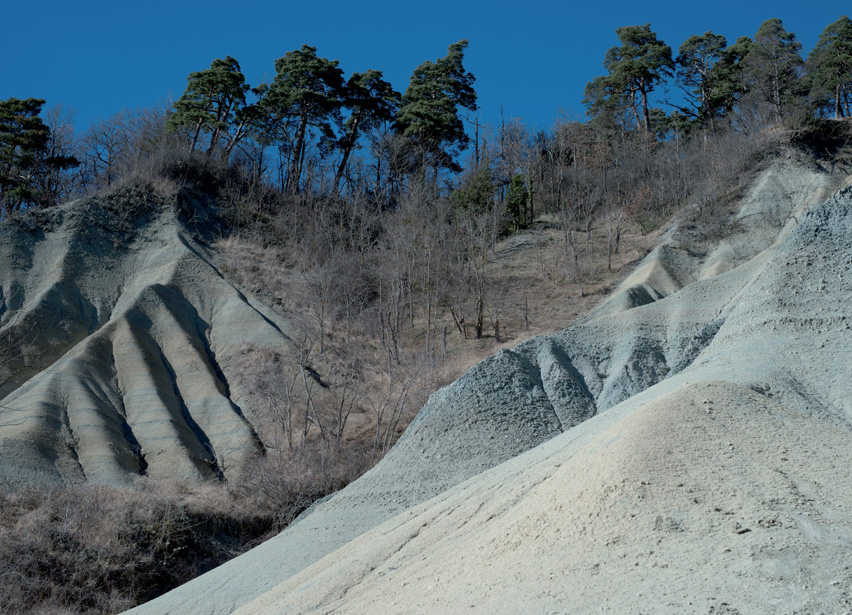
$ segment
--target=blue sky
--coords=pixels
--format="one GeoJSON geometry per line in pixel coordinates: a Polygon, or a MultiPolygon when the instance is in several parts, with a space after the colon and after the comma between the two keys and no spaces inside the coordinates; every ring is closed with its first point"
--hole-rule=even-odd
{"type": "Polygon", "coordinates": [[[138,3],[46,0],[33,9],[31,3],[9,2],[3,8],[4,35],[0,40],[0,56],[5,59],[0,80],[0,99],[36,97],[74,109],[78,128],[127,108],[145,107],[182,94],[188,73],[209,67],[212,60],[229,54],[238,60],[251,86],[273,76],[275,59],[305,43],[316,46],[321,56],[339,60],[346,75],[371,68],[380,69],[399,91],[404,91],[412,70],[422,61],[444,56],[448,45],[465,37],[470,41],[464,64],[475,75],[482,122],[498,123],[502,104],[506,118],[521,117],[532,126],[548,129],[561,111],[575,118],[585,113],[581,103],[585,83],[603,72],[602,63],[606,49],[617,44],[616,26],[648,23],[674,51],[689,36],[711,30],[733,42],[741,35],[753,36],[764,19],[779,17],[809,51],[824,27],[852,9],[852,5],[837,1],[816,2],[719,0],[712,3],[595,1],[571,2],[472,2],[439,0],[423,3],[363,1],[285,2],[190,2],[155,0],[138,3]]]}

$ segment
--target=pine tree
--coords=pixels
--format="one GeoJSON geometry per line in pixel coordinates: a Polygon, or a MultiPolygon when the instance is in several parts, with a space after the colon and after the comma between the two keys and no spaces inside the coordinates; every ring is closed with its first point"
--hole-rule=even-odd
{"type": "Polygon", "coordinates": [[[460,168],[455,159],[465,149],[470,140],[466,134],[459,113],[460,108],[475,111],[477,107],[477,97],[473,85],[475,77],[463,67],[464,51],[469,43],[465,39],[449,46],[448,55],[433,62],[427,60],[415,69],[396,117],[397,130],[430,153],[434,169],[445,168],[458,172],[460,168]]]}
{"type": "Polygon", "coordinates": [[[760,27],[746,56],[743,60],[746,78],[750,88],[772,106],[776,120],[780,122],[784,117],[793,98],[801,93],[799,80],[803,62],[800,53],[801,45],[796,39],[795,34],[785,30],[780,19],[774,18],[765,21],[760,27]]]}
{"type": "Polygon", "coordinates": [[[835,120],[850,115],[850,96],[852,96],[852,21],[845,15],[825,28],[820,36],[816,45],[809,55],[806,63],[811,99],[824,107],[833,107],[835,120]]]}
{"type": "Polygon", "coordinates": [[[203,130],[210,133],[208,153],[216,152],[222,135],[234,129],[225,148],[226,155],[230,153],[236,143],[245,133],[243,124],[244,108],[246,104],[246,95],[249,89],[238,63],[234,58],[226,55],[226,59],[215,59],[208,70],[190,73],[186,90],[179,100],[174,103],[174,113],[169,117],[168,128],[173,131],[188,126],[192,131],[190,154],[197,146],[203,130]]]}
{"type": "Polygon", "coordinates": [[[515,231],[525,228],[527,223],[528,189],[523,177],[519,174],[514,174],[509,185],[506,203],[507,211],[510,217],[510,230],[515,231]]]}
{"type": "Polygon", "coordinates": [[[742,97],[748,90],[744,72],[743,60],[748,54],[753,43],[750,38],[745,36],[737,39],[735,43],[724,50],[721,54],[719,60],[714,69],[714,78],[712,82],[711,99],[711,106],[716,107],[730,119],[732,111],[736,108],[742,97]]]}
{"type": "Polygon", "coordinates": [[[318,130],[322,139],[329,143],[334,142],[335,136],[332,124],[339,116],[344,90],[343,74],[338,61],[316,56],[316,47],[304,45],[300,49],[288,52],[275,62],[276,76],[269,86],[260,90],[264,114],[271,118],[274,125],[283,129],[278,132],[290,140],[290,159],[287,176],[286,189],[292,192],[298,192],[309,138],[308,128],[313,127],[318,130]],[[292,135],[288,134],[290,129],[294,131],[292,135]]]}
{"type": "Polygon", "coordinates": [[[612,47],[605,55],[604,66],[608,72],[607,76],[598,78],[586,86],[586,103],[591,113],[623,107],[626,102],[634,113],[637,126],[643,126],[647,133],[652,133],[648,96],[674,66],[670,47],[658,39],[656,33],[652,32],[648,23],[643,26],[629,26],[617,28],[616,33],[622,44],[621,47],[612,47]],[[642,116],[638,115],[641,108],[642,116]]]}
{"type": "Polygon", "coordinates": [[[479,167],[470,169],[462,179],[461,184],[452,194],[452,200],[457,208],[467,214],[476,216],[487,212],[494,202],[495,198],[496,183],[493,169],[490,160],[486,157],[481,162],[479,167]]]}
{"type": "Polygon", "coordinates": [[[719,101],[713,95],[713,90],[718,79],[717,67],[727,44],[725,37],[709,31],[700,36],[696,35],[691,36],[680,46],[676,64],[676,79],[685,92],[691,108],[676,106],[681,112],[696,119],[704,126],[712,125],[714,118],[721,114],[719,101]]]}
{"type": "Polygon", "coordinates": [[[343,106],[351,111],[344,125],[344,134],[339,143],[342,155],[333,183],[333,189],[336,194],[352,151],[357,145],[359,134],[393,118],[400,100],[400,94],[394,90],[390,83],[384,81],[381,71],[371,70],[361,73],[354,73],[347,82],[343,98],[343,106]]]}
{"type": "Polygon", "coordinates": [[[45,100],[32,98],[24,100],[11,98],[0,102],[0,212],[6,215],[29,206],[46,206],[54,204],[55,195],[48,189],[50,182],[44,181],[51,173],[76,166],[78,162],[74,157],[49,151],[50,131],[39,115],[45,100]]]}

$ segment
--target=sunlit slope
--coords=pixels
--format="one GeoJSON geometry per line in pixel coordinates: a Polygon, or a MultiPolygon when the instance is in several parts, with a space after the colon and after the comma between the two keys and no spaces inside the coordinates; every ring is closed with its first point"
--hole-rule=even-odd
{"type": "Polygon", "coordinates": [[[257,445],[252,425],[240,406],[247,393],[231,383],[232,365],[242,343],[290,349],[286,322],[227,282],[211,263],[203,245],[196,241],[177,207],[141,191],[128,190],[112,196],[106,205],[97,199],[72,203],[21,221],[11,220],[0,225],[0,335],[5,351],[0,406],[0,478],[16,482],[74,482],[125,483],[140,475],[196,482],[217,473],[235,476],[257,445]]]}
{"type": "MultiPolygon", "coordinates": [[[[489,511],[487,501],[517,498],[519,507],[537,478],[526,469],[538,466],[545,481],[549,472],[587,476],[592,466],[576,454],[581,448],[606,441],[606,429],[628,429],[618,423],[638,412],[634,422],[645,426],[626,440],[643,444],[632,455],[641,457],[646,449],[673,446],[682,429],[671,417],[694,404],[694,395],[705,395],[708,403],[744,408],[704,432],[701,443],[726,450],[739,415],[759,424],[777,411],[807,429],[806,442],[845,442],[850,407],[844,396],[852,342],[843,312],[852,294],[846,270],[852,258],[852,214],[848,189],[816,210],[792,230],[776,225],[776,234],[791,234],[781,245],[771,241],[737,267],[715,276],[705,276],[647,305],[608,313],[558,334],[533,339],[480,363],[454,384],[434,394],[397,446],[373,471],[314,508],[274,540],[134,611],[140,613],[229,613],[263,595],[244,612],[332,612],[358,609],[373,601],[384,612],[456,612],[447,606],[458,594],[441,594],[443,584],[414,565],[394,581],[412,587],[412,595],[398,587],[400,601],[383,593],[379,579],[393,571],[392,552],[405,552],[417,532],[405,524],[412,514],[429,528],[441,517],[444,537],[462,529],[484,541],[489,526],[469,509],[458,505],[440,508],[450,498],[469,499],[489,511]],[[665,414],[667,422],[653,428],[649,425],[665,414]],[[536,455],[560,455],[539,464],[536,455]],[[358,562],[367,562],[367,574],[358,562]]],[[[459,592],[473,592],[472,601],[455,604],[461,609],[478,608],[485,612],[505,597],[506,612],[518,612],[526,593],[471,579],[459,592]],[[491,594],[495,603],[482,602],[491,594]]],[[[718,459],[685,441],[676,445],[689,472],[720,472],[718,459]]],[[[456,571],[440,543],[431,542],[412,558],[456,571]]],[[[553,509],[570,517],[547,519],[547,524],[570,525],[574,514],[566,503],[551,502],[553,509]]],[[[484,568],[513,568],[488,550],[480,559],[484,568]]],[[[666,504],[655,496],[648,502],[637,501],[654,519],[666,504]]],[[[771,434],[783,449],[798,446],[795,433],[786,441],[779,439],[784,430],[776,424],[771,434]]],[[[522,573],[547,586],[534,561],[525,563],[522,573]]],[[[770,462],[759,456],[769,448],[758,448],[754,472],[761,476],[770,462]]],[[[642,467],[623,469],[624,475],[641,481],[642,467]]],[[[491,537],[494,543],[527,541],[502,534],[491,537]]],[[[835,477],[829,472],[824,487],[829,490],[835,477]]],[[[839,445],[825,455],[844,455],[839,445]]],[[[770,481],[764,489],[771,495],[777,484],[770,481]]],[[[567,596],[565,589],[553,587],[554,595],[567,596]]],[[[500,514],[515,515],[509,504],[500,514]]],[[[602,588],[619,580],[601,581],[602,588]]],[[[466,582],[458,569],[458,584],[466,582]]]]}
{"type": "Polygon", "coordinates": [[[474,611],[491,613],[612,611],[621,613],[706,611],[711,612],[832,612],[848,604],[852,575],[847,564],[852,540],[852,483],[847,470],[852,459],[848,367],[852,362],[852,334],[847,317],[852,291],[852,190],[848,189],[811,213],[764,265],[758,268],[723,314],[723,322],[712,340],[685,369],[540,446],[463,483],[367,532],[247,605],[239,613],[362,613],[377,609],[389,613],[474,611]]]}

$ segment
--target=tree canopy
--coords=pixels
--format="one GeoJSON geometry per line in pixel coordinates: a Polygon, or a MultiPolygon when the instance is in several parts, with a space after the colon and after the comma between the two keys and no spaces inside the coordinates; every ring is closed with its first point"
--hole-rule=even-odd
{"type": "Polygon", "coordinates": [[[45,100],[33,98],[23,99],[11,98],[0,102],[0,210],[7,214],[30,206],[45,206],[55,204],[49,181],[50,175],[56,171],[76,166],[79,162],[72,156],[52,151],[50,147],[50,130],[39,115],[45,100]]]}
{"type": "Polygon", "coordinates": [[[748,54],[752,45],[752,40],[745,36],[737,39],[735,43],[723,50],[715,67],[715,77],[713,81],[712,96],[713,104],[717,104],[721,112],[729,116],[741,99],[747,88],[744,76],[743,60],[748,54]]]}
{"type": "Polygon", "coordinates": [[[334,140],[333,120],[339,112],[344,94],[344,79],[338,60],[331,60],[317,55],[317,48],[309,45],[302,45],[301,49],[288,52],[275,62],[276,75],[270,85],[262,90],[262,105],[265,113],[281,125],[295,127],[291,137],[286,129],[280,133],[289,139],[290,161],[287,178],[287,188],[292,192],[298,191],[309,137],[307,128],[312,127],[318,130],[320,138],[331,146],[334,140]]]}
{"type": "Polygon", "coordinates": [[[185,127],[192,129],[190,152],[195,151],[203,130],[210,133],[208,153],[215,152],[223,134],[228,134],[232,128],[237,128],[230,136],[226,149],[228,153],[244,133],[240,126],[246,102],[246,95],[249,89],[238,62],[229,55],[225,59],[215,59],[209,69],[191,73],[187,80],[188,84],[184,94],[174,104],[174,112],[168,120],[168,126],[172,131],[185,127]]]}
{"type": "Polygon", "coordinates": [[[396,126],[401,133],[426,149],[431,154],[433,166],[459,171],[459,167],[456,158],[469,142],[459,113],[460,109],[477,110],[477,97],[473,85],[475,77],[463,67],[464,51],[468,44],[468,40],[461,40],[449,46],[447,55],[433,62],[427,61],[418,66],[413,73],[396,117],[396,126]]]}
{"type": "Polygon", "coordinates": [[[656,33],[651,30],[650,23],[640,26],[617,27],[616,34],[623,45],[610,48],[605,56],[604,65],[608,72],[607,76],[599,77],[586,86],[586,102],[591,114],[595,115],[605,110],[611,111],[626,106],[634,112],[637,127],[642,125],[647,133],[652,133],[648,96],[674,66],[670,47],[658,39],[656,33]],[[639,108],[642,114],[640,119],[639,108]]]}
{"type": "Polygon", "coordinates": [[[698,120],[702,125],[707,126],[721,113],[722,102],[715,94],[716,84],[720,81],[717,69],[727,44],[725,37],[709,31],[700,36],[696,35],[691,36],[680,46],[678,56],[675,63],[677,68],[675,74],[677,81],[684,90],[689,107],[677,106],[681,112],[698,120]]]}
{"type": "Polygon", "coordinates": [[[343,97],[343,105],[351,112],[343,127],[345,133],[338,143],[342,153],[333,184],[336,193],[350,156],[357,143],[360,132],[370,129],[381,123],[393,120],[401,98],[399,93],[384,79],[381,71],[370,69],[363,73],[354,73],[347,82],[343,97]]]}
{"type": "Polygon", "coordinates": [[[821,107],[832,107],[836,119],[850,116],[850,95],[852,95],[852,20],[845,15],[825,28],[807,59],[807,71],[811,98],[821,107]]]}
{"type": "Polygon", "coordinates": [[[765,21],[758,30],[746,56],[742,61],[748,87],[772,108],[777,122],[782,120],[793,97],[800,93],[799,80],[803,62],[800,54],[801,46],[794,33],[786,31],[781,20],[774,18],[765,21]]]}

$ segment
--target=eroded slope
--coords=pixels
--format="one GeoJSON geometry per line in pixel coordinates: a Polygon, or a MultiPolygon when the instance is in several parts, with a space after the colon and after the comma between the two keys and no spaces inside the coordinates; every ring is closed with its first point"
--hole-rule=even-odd
{"type": "Polygon", "coordinates": [[[234,359],[242,343],[291,349],[286,321],[227,282],[212,264],[203,245],[197,241],[176,204],[135,189],[125,189],[107,197],[72,203],[25,219],[0,224],[0,338],[4,350],[0,378],[0,479],[16,482],[74,482],[127,483],[140,474],[194,483],[216,474],[235,476],[258,445],[251,422],[241,405],[248,396],[232,378],[234,359]]]}
{"type": "MultiPolygon", "coordinates": [[[[738,266],[716,276],[700,275],[680,290],[638,308],[607,311],[584,324],[555,335],[535,338],[482,362],[454,384],[434,394],[395,448],[374,470],[313,509],[275,539],[200,578],[134,611],[140,613],[228,613],[284,583],[245,610],[268,608],[270,612],[334,612],[374,603],[385,611],[412,612],[415,596],[429,595],[429,612],[445,612],[460,594],[436,589],[443,586],[414,560],[430,560],[458,574],[458,592],[478,591],[469,604],[486,612],[514,591],[499,584],[465,584],[464,575],[448,560],[470,545],[474,554],[490,532],[476,511],[491,510],[489,500],[503,501],[501,513],[513,517],[537,481],[529,469],[542,454],[541,481],[553,474],[584,476],[591,464],[574,453],[593,442],[607,442],[605,431],[637,411],[639,417],[665,415],[668,423],[640,440],[645,447],[665,447],[668,437],[679,438],[676,414],[666,408],[693,407],[696,382],[720,381],[706,389],[709,402],[758,406],[748,419],[758,424],[777,410],[807,426],[809,443],[819,443],[823,428],[837,446],[825,454],[841,456],[849,410],[842,373],[820,367],[849,365],[851,342],[841,307],[852,298],[845,271],[852,253],[852,199],[848,190],[808,216],[780,248],[771,241],[738,266]],[[436,536],[449,537],[458,531],[471,532],[473,543],[429,541],[408,560],[403,574],[396,576],[393,552],[404,553],[437,518],[443,520],[436,536]],[[407,580],[413,592],[401,591],[399,601],[382,590],[383,577],[407,580]],[[652,412],[638,410],[683,386],[685,397],[674,396],[652,412]],[[824,295],[813,295],[818,283],[824,295]],[[473,509],[459,505],[470,499],[473,509]]],[[[538,513],[553,527],[568,527],[578,522],[566,505],[550,501],[538,513]]],[[[587,493],[594,500],[579,505],[599,512],[588,526],[606,534],[610,518],[594,507],[596,494],[616,488],[605,481],[587,493]]],[[[687,439],[681,462],[711,471],[715,456],[693,449],[687,439]]],[[[478,571],[499,567],[501,575],[518,573],[511,561],[484,555],[478,571]]],[[[771,435],[783,447],[797,446],[794,435],[783,441],[784,430],[776,424],[771,435]]],[[[517,612],[527,595],[519,591],[517,601],[506,600],[507,612],[517,612]]],[[[530,541],[532,550],[547,550],[545,533],[530,541]]],[[[725,431],[710,430],[703,437],[715,447],[725,431]]],[[[507,533],[492,536],[493,543],[521,544],[507,533]]],[[[770,462],[757,460],[754,472],[763,476],[770,462]]],[[[537,575],[543,595],[555,591],[537,575]]],[[[523,571],[538,571],[536,562],[524,561],[523,571]]],[[[665,503],[654,499],[647,515],[651,513],[665,503]]],[[[627,467],[624,475],[642,481],[627,467]]],[[[770,480],[767,493],[778,487],[770,480]]]]}
{"type": "MultiPolygon", "coordinates": [[[[852,410],[846,366],[852,362],[852,336],[846,315],[852,292],[852,189],[846,189],[810,214],[776,252],[740,271],[744,284],[722,311],[722,324],[689,366],[536,448],[463,483],[361,535],[247,605],[239,613],[356,613],[381,605],[382,612],[585,612],[602,608],[616,612],[682,612],[691,610],[770,613],[831,612],[848,607],[851,576],[846,555],[852,543],[852,486],[846,469],[852,458],[852,410]]],[[[669,303],[674,315],[697,314],[716,293],[696,293],[708,280],[651,305],[601,319],[595,326],[646,325],[669,303]]],[[[559,335],[566,353],[571,357],[577,328],[559,335]]],[[[619,371],[627,375],[638,361],[627,361],[619,371]]]]}

